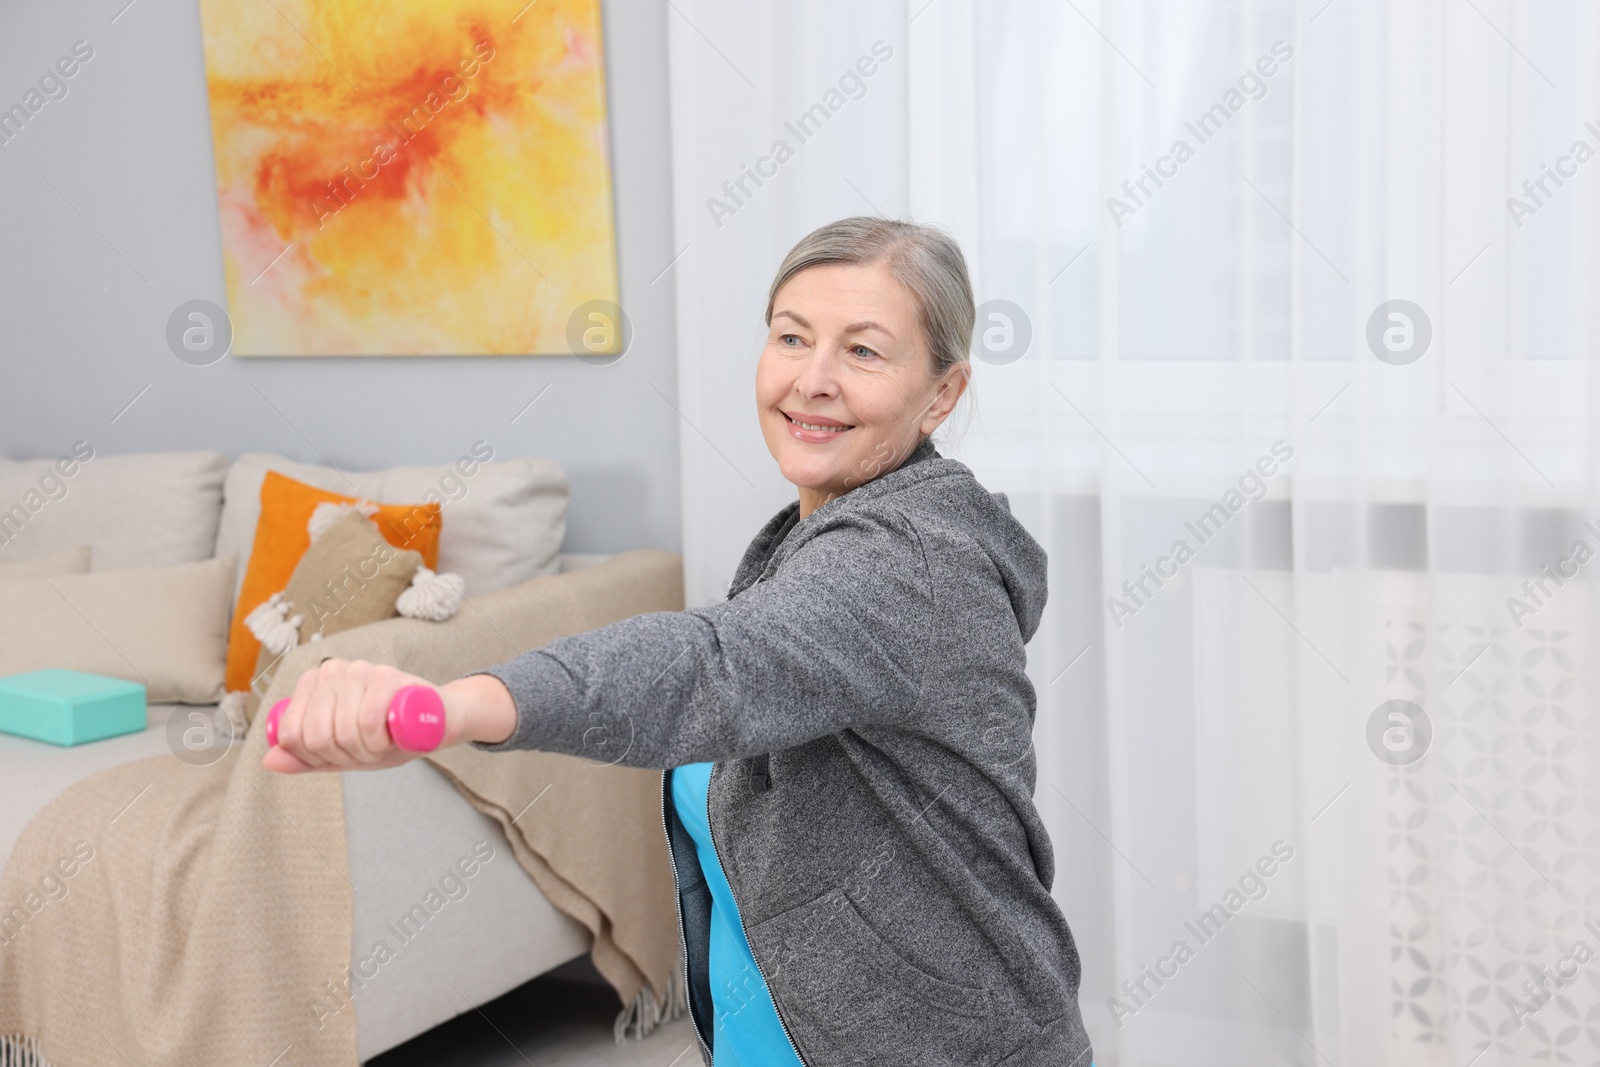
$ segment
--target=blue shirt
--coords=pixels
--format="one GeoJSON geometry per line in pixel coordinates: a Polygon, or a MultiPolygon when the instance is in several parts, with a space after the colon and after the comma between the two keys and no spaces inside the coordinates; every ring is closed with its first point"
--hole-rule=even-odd
{"type": "Polygon", "coordinates": [[[709,980],[714,1007],[713,1054],[715,1067],[802,1067],[777,1014],[769,990],[756,965],[742,927],[739,912],[712,842],[708,821],[707,795],[712,763],[696,763],[671,770],[671,794],[676,813],[695,843],[696,856],[711,893],[709,980]]]}

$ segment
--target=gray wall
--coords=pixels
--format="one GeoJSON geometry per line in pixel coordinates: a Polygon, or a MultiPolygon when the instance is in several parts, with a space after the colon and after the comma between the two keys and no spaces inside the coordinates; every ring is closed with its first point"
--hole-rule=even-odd
{"type": "Polygon", "coordinates": [[[11,107],[79,39],[92,45],[95,56],[68,81],[68,95],[45,105],[16,138],[0,146],[0,449],[13,458],[60,454],[81,437],[103,454],[164,450],[275,451],[305,461],[354,469],[450,461],[484,438],[500,457],[541,456],[561,462],[573,484],[567,551],[596,552],[681,545],[672,272],[661,273],[673,259],[665,5],[658,0],[606,4],[605,30],[623,305],[633,323],[633,348],[616,364],[595,367],[571,357],[226,359],[205,368],[181,363],[165,346],[166,319],[177,305],[195,297],[225,303],[198,5],[184,0],[95,0],[90,4],[9,4],[0,10],[0,109],[11,107]],[[548,384],[549,390],[513,424],[511,419],[548,384]]]}

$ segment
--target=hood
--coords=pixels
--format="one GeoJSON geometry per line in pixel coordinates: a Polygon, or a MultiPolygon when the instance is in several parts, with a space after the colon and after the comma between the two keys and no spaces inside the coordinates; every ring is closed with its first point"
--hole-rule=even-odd
{"type": "Polygon", "coordinates": [[[995,567],[1010,600],[1023,640],[1029,642],[1038,628],[1047,598],[1047,555],[1042,547],[1012,514],[1006,494],[987,491],[964,463],[941,456],[927,439],[899,467],[819,507],[804,520],[798,520],[798,502],[788,505],[769,521],[748,552],[734,583],[734,591],[744,588],[767,561],[783,550],[792,551],[830,517],[888,497],[920,526],[940,528],[954,537],[970,539],[995,567]]]}
{"type": "Polygon", "coordinates": [[[1046,552],[1012,513],[1006,493],[988,492],[965,465],[957,461],[936,456],[931,469],[955,476],[929,479],[926,484],[926,502],[937,522],[954,527],[974,540],[997,570],[1011,603],[1024,642],[1031,641],[1040,624],[1048,593],[1048,564],[1046,552]]]}

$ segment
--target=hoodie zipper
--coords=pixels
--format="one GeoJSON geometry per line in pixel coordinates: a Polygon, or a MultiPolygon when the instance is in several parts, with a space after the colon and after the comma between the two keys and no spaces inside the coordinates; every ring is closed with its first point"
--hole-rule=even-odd
{"type": "Polygon", "coordinates": [[[706,1043],[693,1007],[690,983],[686,934],[681,896],[681,888],[673,843],[667,819],[667,804],[671,803],[669,792],[670,770],[663,774],[662,795],[662,824],[667,843],[675,890],[674,897],[676,915],[683,961],[684,998],[693,1029],[704,1060],[709,1063],[713,1059],[710,1046],[706,1043]]]}
{"type": "MultiPolygon", "coordinates": [[[[796,1058],[802,1066],[806,1067],[806,1062],[794,1040],[770,987],[767,977],[759,961],[755,956],[753,947],[750,943],[742,912],[738,908],[735,900],[735,911],[738,916],[742,935],[750,952],[751,958],[773,1005],[775,1014],[796,1058]]],[[[708,836],[720,867],[720,855],[717,849],[710,816],[710,776],[708,776],[706,800],[706,821],[708,836]]],[[[687,975],[687,952],[685,947],[685,969],[687,975]]],[[[681,903],[680,898],[680,931],[682,930],[681,903]]],[[[713,763],[713,775],[717,765],[713,763]]],[[[729,887],[730,897],[732,893],[730,882],[729,887]]]]}

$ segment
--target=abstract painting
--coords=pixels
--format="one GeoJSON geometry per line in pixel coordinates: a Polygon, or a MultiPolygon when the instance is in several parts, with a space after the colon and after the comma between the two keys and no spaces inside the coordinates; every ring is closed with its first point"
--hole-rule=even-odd
{"type": "Polygon", "coordinates": [[[236,356],[567,354],[569,318],[589,300],[618,301],[618,288],[600,0],[456,0],[261,0],[200,0],[228,300],[236,356]]]}

